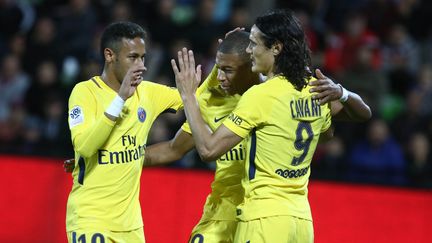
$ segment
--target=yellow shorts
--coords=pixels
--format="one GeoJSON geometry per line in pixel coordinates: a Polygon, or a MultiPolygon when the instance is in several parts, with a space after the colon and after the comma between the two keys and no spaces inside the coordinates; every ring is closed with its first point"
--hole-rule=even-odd
{"type": "Polygon", "coordinates": [[[135,230],[129,231],[121,231],[121,232],[105,230],[92,230],[94,229],[82,230],[78,229],[78,230],[67,232],[68,243],[128,243],[132,242],[141,243],[145,243],[145,240],[143,228],[140,228],[135,230]]]}
{"type": "Polygon", "coordinates": [[[189,243],[229,243],[233,242],[233,241],[237,226],[237,220],[230,221],[228,220],[224,221],[214,220],[209,220],[211,221],[200,222],[195,226],[191,234],[190,238],[189,243]]]}
{"type": "Polygon", "coordinates": [[[313,225],[312,221],[306,220],[291,216],[273,216],[271,217],[261,218],[249,221],[239,221],[234,241],[236,243],[313,243],[314,240],[313,225]]]}

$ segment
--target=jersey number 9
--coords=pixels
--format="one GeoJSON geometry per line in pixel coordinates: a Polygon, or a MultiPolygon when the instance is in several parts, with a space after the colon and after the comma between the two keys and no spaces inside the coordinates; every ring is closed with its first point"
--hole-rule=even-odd
{"type": "Polygon", "coordinates": [[[299,122],[299,123],[296,130],[296,139],[294,143],[294,145],[295,149],[299,151],[303,151],[301,155],[298,157],[294,157],[291,163],[291,165],[296,166],[302,163],[304,160],[309,150],[310,145],[313,138],[313,131],[310,123],[308,122],[299,122]],[[305,130],[307,134],[306,138],[303,137],[303,131],[305,130]]]}

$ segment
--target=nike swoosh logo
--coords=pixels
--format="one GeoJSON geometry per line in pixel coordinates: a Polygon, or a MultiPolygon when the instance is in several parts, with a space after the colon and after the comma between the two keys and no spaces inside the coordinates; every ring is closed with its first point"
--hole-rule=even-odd
{"type": "Polygon", "coordinates": [[[229,115],[226,115],[219,118],[214,117],[216,118],[214,118],[214,122],[216,123],[220,121],[229,115]]]}

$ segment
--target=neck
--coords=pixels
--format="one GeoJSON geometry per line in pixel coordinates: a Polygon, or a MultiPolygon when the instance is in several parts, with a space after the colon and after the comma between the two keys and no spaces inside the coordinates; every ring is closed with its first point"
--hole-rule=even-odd
{"type": "Polygon", "coordinates": [[[100,77],[101,77],[102,81],[113,90],[116,92],[118,92],[121,84],[115,77],[115,75],[111,72],[107,71],[107,70],[105,67],[104,69],[100,77]]]}
{"type": "Polygon", "coordinates": [[[243,83],[246,85],[244,85],[239,93],[240,95],[244,95],[242,94],[248,90],[248,89],[254,85],[260,84],[261,82],[259,76],[260,75],[253,74],[255,75],[251,75],[251,76],[248,80],[248,82],[243,83]]]}
{"type": "Polygon", "coordinates": [[[280,73],[275,73],[274,68],[274,66],[273,66],[264,74],[267,76],[267,80],[272,78],[278,75],[280,73]]]}

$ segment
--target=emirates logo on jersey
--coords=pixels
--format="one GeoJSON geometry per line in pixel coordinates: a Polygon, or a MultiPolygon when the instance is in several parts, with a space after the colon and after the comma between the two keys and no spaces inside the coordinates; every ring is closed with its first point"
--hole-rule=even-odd
{"type": "Polygon", "coordinates": [[[144,122],[146,118],[146,114],[145,110],[141,107],[139,107],[137,113],[139,121],[143,123],[144,122]]]}

